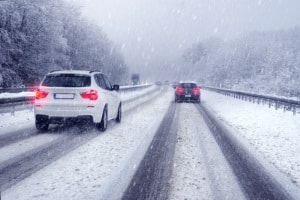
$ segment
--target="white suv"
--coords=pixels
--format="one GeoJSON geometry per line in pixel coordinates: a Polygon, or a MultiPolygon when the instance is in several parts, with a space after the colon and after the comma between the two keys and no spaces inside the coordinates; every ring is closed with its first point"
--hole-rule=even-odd
{"type": "Polygon", "coordinates": [[[121,122],[122,110],[121,112],[122,106],[121,101],[118,93],[119,85],[110,86],[111,85],[107,77],[103,74],[99,72],[74,70],[66,70],[64,71],[56,71],[48,73],[44,78],[36,92],[36,95],[34,108],[36,129],[41,130],[47,130],[50,124],[58,124],[70,121],[87,120],[93,122],[99,130],[106,131],[108,119],[116,119],[117,122],[121,122]]]}

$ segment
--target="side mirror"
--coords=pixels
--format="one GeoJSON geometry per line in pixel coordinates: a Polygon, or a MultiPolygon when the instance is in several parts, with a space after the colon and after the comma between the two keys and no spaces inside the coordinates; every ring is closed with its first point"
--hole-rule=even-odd
{"type": "Polygon", "coordinates": [[[113,85],[113,90],[118,91],[119,89],[119,85],[113,85]]]}

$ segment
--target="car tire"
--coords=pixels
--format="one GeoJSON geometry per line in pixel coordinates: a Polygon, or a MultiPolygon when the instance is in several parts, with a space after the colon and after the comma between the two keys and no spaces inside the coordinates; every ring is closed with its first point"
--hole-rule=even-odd
{"type": "Polygon", "coordinates": [[[43,131],[47,131],[49,127],[49,124],[48,119],[46,119],[43,117],[36,116],[36,118],[35,125],[37,130],[43,131]]]}
{"type": "Polygon", "coordinates": [[[108,109],[104,108],[101,121],[99,121],[101,122],[96,124],[96,125],[99,130],[103,132],[107,129],[108,118],[107,114],[107,110],[108,109]]]}
{"type": "Polygon", "coordinates": [[[117,123],[120,123],[122,118],[122,106],[120,102],[118,109],[116,120],[117,123]]]}

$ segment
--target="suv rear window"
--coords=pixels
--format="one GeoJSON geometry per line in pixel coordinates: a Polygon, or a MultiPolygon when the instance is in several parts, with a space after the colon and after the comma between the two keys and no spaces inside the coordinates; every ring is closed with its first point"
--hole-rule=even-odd
{"type": "Polygon", "coordinates": [[[185,88],[193,88],[198,86],[194,83],[181,83],[181,86],[185,88]]]}
{"type": "Polygon", "coordinates": [[[70,74],[53,74],[51,75],[47,75],[43,82],[42,81],[42,86],[53,87],[87,87],[91,85],[91,77],[86,75],[70,74]]]}

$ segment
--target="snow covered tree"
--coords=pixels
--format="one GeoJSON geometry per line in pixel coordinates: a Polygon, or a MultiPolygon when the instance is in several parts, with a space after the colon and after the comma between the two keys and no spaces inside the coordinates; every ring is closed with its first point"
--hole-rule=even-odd
{"type": "Polygon", "coordinates": [[[0,78],[0,87],[17,87],[22,84],[29,85],[39,82],[42,77],[49,71],[63,69],[74,69],[97,70],[111,72],[111,76],[114,76],[115,80],[121,80],[123,75],[127,71],[127,67],[122,56],[116,51],[114,46],[107,38],[100,28],[93,24],[88,22],[80,17],[80,9],[62,0],[11,0],[9,1],[0,1],[0,78]]]}
{"type": "MultiPolygon", "coordinates": [[[[188,53],[183,55],[186,63],[190,63],[192,70],[201,66],[200,72],[204,71],[205,76],[199,76],[198,80],[201,84],[234,89],[263,93],[291,96],[300,96],[299,88],[300,88],[300,32],[300,28],[295,28],[290,30],[277,31],[253,32],[232,41],[220,42],[218,46],[203,42],[198,45],[202,46],[206,49],[205,62],[201,61],[199,56],[202,55],[202,50],[194,47],[188,50],[188,53]],[[186,59],[189,55],[190,59],[186,59]]],[[[195,74],[195,69],[191,72],[195,74]]]]}

